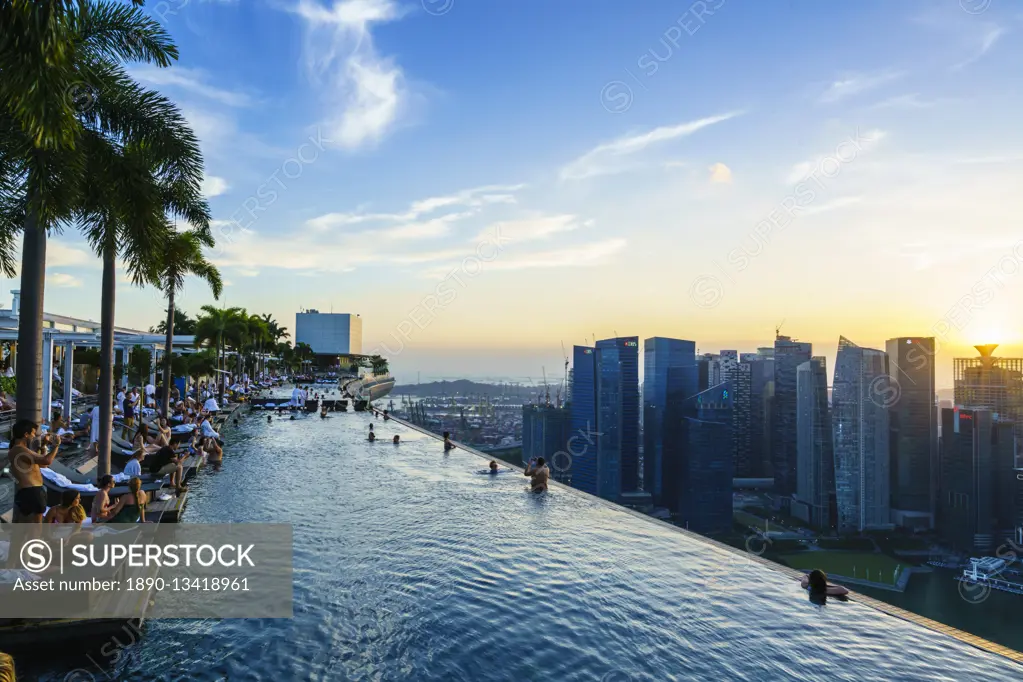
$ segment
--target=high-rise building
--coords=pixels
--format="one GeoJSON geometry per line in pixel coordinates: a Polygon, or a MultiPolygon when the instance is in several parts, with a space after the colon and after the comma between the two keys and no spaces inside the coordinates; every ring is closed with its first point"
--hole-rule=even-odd
{"type": "Polygon", "coordinates": [[[882,401],[888,405],[890,434],[892,523],[907,528],[933,528],[938,480],[937,457],[937,424],[935,374],[935,345],[933,337],[900,337],[886,340],[886,349],[893,390],[880,396],[882,401]]]}
{"type": "Polygon", "coordinates": [[[838,529],[843,532],[890,528],[890,466],[888,413],[883,397],[890,388],[886,354],[879,350],[860,347],[844,337],[840,336],[832,392],[832,419],[838,529]]]}
{"type": "Polygon", "coordinates": [[[643,421],[644,425],[644,490],[651,494],[654,504],[659,505],[666,504],[663,493],[664,471],[673,465],[665,463],[665,447],[669,442],[664,420],[668,414],[675,413],[680,416],[685,401],[693,399],[697,392],[697,371],[695,349],[695,342],[654,336],[644,341],[643,421]]]}
{"type": "Polygon", "coordinates": [[[528,404],[523,406],[522,439],[522,452],[521,457],[523,464],[534,458],[543,457],[548,464],[552,477],[559,482],[571,484],[571,467],[574,459],[568,451],[568,440],[571,434],[571,415],[568,409],[551,405],[528,404]]]}
{"type": "Polygon", "coordinates": [[[570,405],[571,423],[571,433],[568,444],[568,451],[571,457],[572,485],[579,489],[596,495],[598,478],[596,447],[597,417],[596,408],[596,349],[592,347],[573,346],[572,387],[572,400],[570,405]]]}
{"type": "Polygon", "coordinates": [[[1012,486],[1002,485],[1001,479],[1013,476],[1016,470],[1009,464],[1015,453],[1014,422],[1000,420],[994,411],[986,408],[974,409],[958,406],[942,410],[941,468],[937,528],[942,538],[956,549],[966,552],[989,552],[994,549],[1002,532],[1012,533],[1017,519],[1012,518],[1015,511],[1012,486]],[[1002,499],[1002,495],[1010,495],[1009,499],[1002,499]]]}
{"type": "Polygon", "coordinates": [[[998,344],[976,345],[980,358],[954,358],[954,404],[976,408],[989,408],[1000,415],[1000,419],[1014,422],[1017,436],[1023,436],[1023,358],[1000,358],[992,355],[998,344]]]}
{"type": "Polygon", "coordinates": [[[729,531],[732,527],[732,482],[734,471],[731,455],[733,450],[730,442],[732,426],[732,393],[730,384],[726,382],[698,394],[693,402],[692,411],[680,421],[683,450],[677,474],[677,496],[672,508],[680,525],[698,533],[716,533],[729,531]]]}
{"type": "Polygon", "coordinates": [[[633,493],[639,490],[639,400],[638,377],[638,337],[620,337],[597,341],[595,348],[574,347],[572,422],[572,434],[569,440],[569,452],[573,458],[573,486],[609,500],[618,500],[623,492],[633,493]]]}
{"type": "Polygon", "coordinates": [[[836,499],[832,426],[828,403],[826,361],[825,357],[813,357],[810,361],[800,364],[797,369],[797,489],[792,505],[792,514],[802,519],[816,528],[825,529],[834,528],[836,524],[836,499]]]}
{"type": "Polygon", "coordinates": [[[797,426],[796,422],[797,400],[796,371],[798,366],[811,359],[811,343],[797,342],[786,336],[776,336],[774,348],[774,392],[772,416],[771,459],[775,492],[787,499],[796,491],[796,464],[797,460],[796,443],[797,426]]]}

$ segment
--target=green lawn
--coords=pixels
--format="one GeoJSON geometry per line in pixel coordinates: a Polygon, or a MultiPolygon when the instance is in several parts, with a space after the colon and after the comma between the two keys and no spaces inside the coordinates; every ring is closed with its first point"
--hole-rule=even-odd
{"type": "Polygon", "coordinates": [[[851,552],[814,551],[783,555],[778,558],[788,566],[801,570],[821,569],[826,573],[861,579],[867,579],[878,583],[894,584],[897,578],[894,570],[900,565],[906,569],[907,565],[882,554],[851,552]]]}
{"type": "Polygon", "coordinates": [[[743,511],[733,511],[733,520],[747,527],[751,526],[761,531],[788,532],[787,528],[768,522],[758,517],[743,511]]]}

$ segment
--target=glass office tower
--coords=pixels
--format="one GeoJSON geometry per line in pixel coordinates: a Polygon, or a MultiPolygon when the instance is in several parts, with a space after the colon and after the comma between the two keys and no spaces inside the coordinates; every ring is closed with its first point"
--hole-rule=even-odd
{"type": "Polygon", "coordinates": [[[828,402],[826,362],[825,357],[815,357],[797,367],[797,483],[796,498],[793,502],[792,513],[816,528],[823,529],[835,528],[836,512],[834,461],[832,425],[828,402]]]}
{"type": "Polygon", "coordinates": [[[691,414],[682,418],[683,453],[677,475],[677,500],[674,506],[677,522],[692,531],[707,534],[727,532],[732,529],[732,481],[734,474],[732,432],[733,395],[730,382],[725,382],[699,393],[694,401],[691,414]]]}
{"type": "Polygon", "coordinates": [[[837,512],[839,531],[847,532],[891,527],[890,512],[890,462],[888,413],[884,397],[888,394],[889,380],[886,355],[883,351],[860,347],[844,337],[840,337],[833,384],[832,403],[837,512]]]}
{"type": "Polygon", "coordinates": [[[644,340],[644,379],[643,388],[644,444],[644,490],[651,494],[654,504],[659,505],[667,504],[664,497],[664,472],[672,468],[672,463],[665,463],[665,451],[671,453],[665,421],[668,414],[681,414],[685,401],[693,399],[697,392],[698,381],[695,348],[695,341],[658,337],[644,340]]]}
{"type": "Polygon", "coordinates": [[[797,393],[796,374],[798,366],[810,360],[812,349],[810,343],[798,342],[786,336],[777,336],[775,340],[774,353],[774,393],[772,409],[771,459],[774,481],[774,490],[783,497],[790,497],[796,490],[797,449],[796,444],[797,422],[797,393]]]}

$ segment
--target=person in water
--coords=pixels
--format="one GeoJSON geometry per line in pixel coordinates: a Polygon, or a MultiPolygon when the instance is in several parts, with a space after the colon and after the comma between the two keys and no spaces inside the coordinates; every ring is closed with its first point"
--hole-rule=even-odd
{"type": "Polygon", "coordinates": [[[400,436],[397,434],[395,434],[392,441],[394,445],[399,445],[400,443],[400,436]]]}
{"type": "Polygon", "coordinates": [[[829,596],[838,597],[845,597],[850,591],[844,587],[828,583],[826,574],[819,569],[815,569],[801,579],[801,588],[808,589],[811,597],[819,599],[829,596]]]}
{"type": "Polygon", "coordinates": [[[389,415],[388,410],[384,410],[383,413],[383,415],[384,421],[388,421],[390,419],[389,415]]]}
{"type": "Polygon", "coordinates": [[[268,415],[267,417],[267,421],[268,423],[272,423],[272,415],[268,415]]]}
{"type": "Polygon", "coordinates": [[[531,486],[532,492],[538,493],[547,491],[547,487],[549,476],[549,470],[543,457],[531,459],[524,471],[524,475],[531,477],[531,486]]]}
{"type": "Polygon", "coordinates": [[[444,450],[447,451],[456,447],[451,441],[449,432],[443,432],[444,444],[444,450]]]}
{"type": "Polygon", "coordinates": [[[489,474],[495,474],[499,473],[499,468],[497,463],[495,460],[491,460],[489,464],[489,474]]]}
{"type": "Polygon", "coordinates": [[[368,435],[368,441],[373,442],[377,439],[376,438],[375,433],[371,430],[368,435]]]}

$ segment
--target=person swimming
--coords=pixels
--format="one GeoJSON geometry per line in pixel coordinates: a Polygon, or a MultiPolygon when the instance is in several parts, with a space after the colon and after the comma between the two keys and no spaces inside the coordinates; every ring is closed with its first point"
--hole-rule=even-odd
{"type": "Polygon", "coordinates": [[[400,443],[400,436],[397,434],[395,434],[392,441],[394,445],[399,445],[400,443]]]}
{"type": "Polygon", "coordinates": [[[801,587],[808,590],[811,600],[823,603],[829,595],[838,598],[844,598],[850,591],[846,588],[841,586],[829,584],[827,580],[827,575],[819,569],[815,569],[801,579],[801,587]]]}
{"type": "Polygon", "coordinates": [[[368,435],[368,441],[373,442],[375,442],[376,438],[375,433],[371,430],[368,435]]]}
{"type": "Polygon", "coordinates": [[[491,460],[489,464],[489,474],[495,474],[499,473],[499,468],[497,463],[495,460],[491,460]]]}

